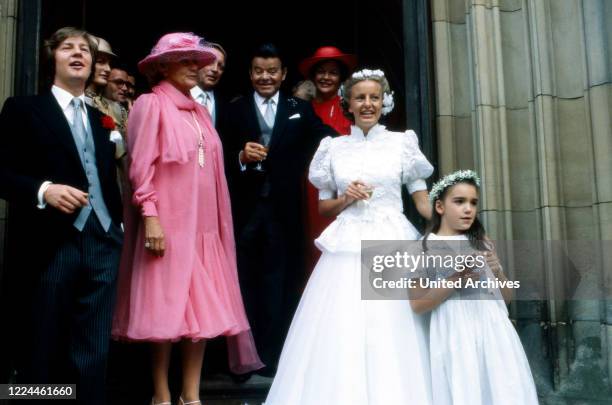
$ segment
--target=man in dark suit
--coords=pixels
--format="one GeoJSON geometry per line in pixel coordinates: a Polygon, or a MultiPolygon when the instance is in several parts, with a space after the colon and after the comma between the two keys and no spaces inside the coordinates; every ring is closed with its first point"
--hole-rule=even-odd
{"type": "Polygon", "coordinates": [[[53,84],[51,91],[39,96],[15,97],[7,99],[0,115],[0,197],[9,201],[7,258],[3,283],[4,299],[11,303],[10,333],[15,337],[17,378],[19,383],[77,383],[76,392],[80,404],[104,404],[106,364],[118,266],[122,242],[121,219],[121,202],[117,185],[114,155],[115,147],[109,138],[109,130],[104,128],[102,114],[84,104],[84,92],[95,58],[96,46],[88,32],[69,27],[58,30],[44,45],[52,70],[53,84]]]}
{"type": "Polygon", "coordinates": [[[267,367],[261,374],[272,375],[276,368],[284,339],[299,298],[304,276],[303,261],[303,194],[304,176],[311,158],[323,137],[336,134],[333,129],[323,124],[307,102],[284,95],[279,89],[288,72],[274,44],[265,44],[258,48],[251,59],[250,77],[255,92],[230,103],[227,118],[227,126],[222,129],[227,144],[226,165],[230,176],[237,244],[239,276],[246,309],[260,356],[267,367]]]}

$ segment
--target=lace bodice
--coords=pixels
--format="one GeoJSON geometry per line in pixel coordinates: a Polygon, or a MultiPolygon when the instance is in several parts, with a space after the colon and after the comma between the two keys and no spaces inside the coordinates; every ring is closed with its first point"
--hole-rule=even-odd
{"type": "Polygon", "coordinates": [[[426,189],[425,179],[431,175],[433,168],[419,149],[416,134],[409,130],[404,133],[387,131],[384,126],[376,125],[365,137],[359,128],[352,126],[350,136],[323,139],[311,163],[309,174],[309,179],[319,190],[320,199],[328,199],[345,192],[352,180],[360,180],[374,187],[374,193],[370,199],[353,203],[342,211],[335,220],[314,243],[322,250],[333,252],[345,251],[350,252],[359,252],[362,240],[416,240],[421,236],[403,214],[403,206],[401,196],[401,186],[406,184],[410,193],[426,189]]]}
{"type": "Polygon", "coordinates": [[[402,184],[406,184],[410,193],[421,190],[426,190],[426,184],[424,180],[432,174],[433,168],[419,149],[418,140],[414,131],[409,130],[404,133],[387,131],[383,125],[377,125],[370,130],[366,137],[357,126],[352,126],[350,136],[334,138],[328,137],[322,140],[310,166],[309,179],[319,190],[320,199],[327,199],[343,193],[351,182],[358,179],[374,187],[374,193],[366,203],[350,205],[345,211],[358,210],[360,206],[367,205],[371,208],[384,208],[402,211],[401,188],[402,184]]]}

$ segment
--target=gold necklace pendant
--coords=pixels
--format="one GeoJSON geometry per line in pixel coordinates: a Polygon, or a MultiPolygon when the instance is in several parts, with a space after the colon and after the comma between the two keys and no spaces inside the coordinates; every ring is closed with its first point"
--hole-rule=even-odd
{"type": "Polygon", "coordinates": [[[203,168],[205,164],[205,145],[204,143],[205,139],[201,128],[197,120],[196,114],[192,111],[191,114],[197,129],[195,128],[186,120],[185,121],[196,133],[198,140],[198,163],[201,168],[203,168]]]}
{"type": "Polygon", "coordinates": [[[203,144],[200,142],[198,146],[198,162],[200,167],[203,168],[205,163],[205,153],[203,144]]]}

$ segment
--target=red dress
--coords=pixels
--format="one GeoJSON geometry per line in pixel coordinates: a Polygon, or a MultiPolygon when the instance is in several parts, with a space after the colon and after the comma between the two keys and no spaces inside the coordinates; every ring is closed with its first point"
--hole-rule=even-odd
{"type": "MultiPolygon", "coordinates": [[[[306,232],[306,270],[309,275],[318,261],[321,252],[314,246],[314,241],[333,220],[334,218],[325,217],[319,214],[318,209],[318,190],[306,180],[307,186],[307,198],[305,228],[306,232]]],[[[344,114],[340,103],[341,98],[338,95],[330,100],[321,102],[312,101],[312,105],[315,112],[323,122],[336,130],[341,135],[345,135],[350,134],[351,121],[344,114]]]]}

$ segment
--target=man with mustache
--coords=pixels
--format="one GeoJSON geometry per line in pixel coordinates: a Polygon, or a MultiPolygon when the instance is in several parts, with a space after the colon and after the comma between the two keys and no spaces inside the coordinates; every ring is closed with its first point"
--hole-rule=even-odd
{"type": "Polygon", "coordinates": [[[303,267],[303,238],[302,205],[304,201],[303,190],[303,175],[322,137],[337,134],[315,115],[310,103],[285,95],[279,90],[288,72],[278,50],[273,44],[263,44],[253,53],[249,70],[253,93],[230,103],[226,125],[222,130],[227,142],[226,166],[229,172],[236,230],[239,275],[246,309],[260,356],[267,367],[261,374],[270,376],[274,374],[285,335],[299,298],[305,275],[303,267]]]}
{"type": "Polygon", "coordinates": [[[103,114],[85,104],[85,86],[91,74],[97,45],[92,36],[83,30],[68,27],[57,30],[45,44],[44,48],[52,75],[53,87],[42,95],[7,98],[0,115],[0,198],[9,201],[7,254],[3,280],[2,308],[12,308],[4,320],[9,327],[2,335],[13,340],[7,345],[13,349],[18,382],[26,384],[75,383],[78,404],[104,404],[106,366],[115,293],[115,286],[123,236],[120,226],[122,209],[115,172],[115,145],[109,138],[109,130],[103,127],[103,114]]]}

